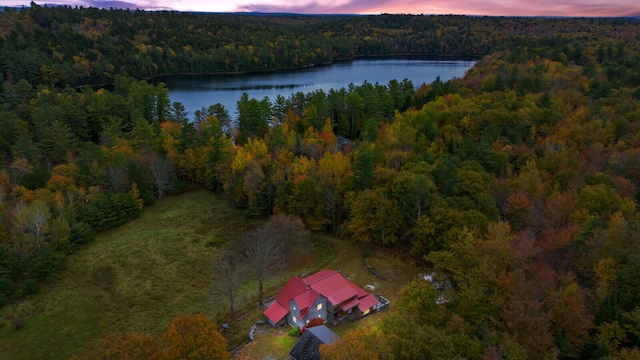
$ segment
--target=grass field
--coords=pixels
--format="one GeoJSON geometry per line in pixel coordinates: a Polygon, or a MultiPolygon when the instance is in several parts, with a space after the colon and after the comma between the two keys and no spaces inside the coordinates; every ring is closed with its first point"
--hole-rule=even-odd
{"type": "MultiPolygon", "coordinates": [[[[68,258],[66,269],[43,284],[39,293],[17,303],[12,303],[0,309],[0,359],[64,359],[81,352],[95,339],[113,332],[139,331],[159,335],[163,333],[169,321],[175,316],[202,312],[214,319],[218,325],[229,320],[226,302],[216,296],[212,264],[219,244],[236,238],[245,227],[253,224],[226,201],[207,191],[201,190],[165,199],[163,205],[155,205],[145,210],[140,218],[117,228],[100,234],[96,240],[68,258]],[[23,328],[14,331],[8,321],[15,316],[23,318],[23,328]]],[[[379,292],[393,298],[400,288],[418,272],[414,267],[382,250],[366,250],[371,256],[369,263],[388,280],[383,281],[373,276],[362,264],[363,247],[326,236],[314,235],[314,253],[307,254],[291,265],[287,272],[265,284],[267,296],[274,296],[291,275],[327,268],[335,269],[358,285],[374,284],[379,292]]],[[[241,289],[235,305],[240,318],[231,322],[232,329],[223,332],[233,348],[246,340],[250,325],[262,317],[257,303],[257,284],[248,281],[241,289]]],[[[250,358],[268,358],[275,347],[271,344],[260,350],[261,342],[278,342],[280,350],[275,356],[289,351],[295,339],[265,334],[244,349],[241,354],[250,354],[250,358]]]]}

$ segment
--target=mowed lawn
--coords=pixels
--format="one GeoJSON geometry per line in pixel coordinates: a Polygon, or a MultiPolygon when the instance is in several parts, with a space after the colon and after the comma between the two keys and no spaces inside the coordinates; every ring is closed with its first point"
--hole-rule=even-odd
{"type": "Polygon", "coordinates": [[[18,303],[10,304],[0,309],[0,359],[66,359],[84,349],[95,339],[112,332],[140,331],[158,335],[163,333],[169,321],[175,316],[202,312],[214,318],[219,318],[224,310],[215,294],[212,266],[217,244],[236,238],[248,223],[240,211],[236,210],[226,201],[207,191],[201,190],[168,198],[164,202],[145,209],[140,218],[101,234],[91,243],[82,248],[67,259],[66,269],[42,284],[40,292],[18,303]],[[10,327],[7,320],[16,315],[24,319],[24,327],[16,331],[10,327]]]}
{"type": "MultiPolygon", "coordinates": [[[[0,308],[0,359],[66,359],[80,353],[96,339],[108,334],[135,331],[161,336],[172,317],[203,312],[219,325],[229,320],[233,329],[222,331],[234,348],[247,339],[250,325],[263,318],[257,303],[257,282],[248,280],[241,288],[236,303],[236,318],[230,321],[226,299],[220,297],[213,268],[218,245],[236,238],[248,226],[259,224],[262,220],[249,221],[227,201],[205,190],[200,190],[167,198],[164,202],[145,209],[140,218],[98,235],[95,241],[83,247],[67,259],[65,269],[42,284],[40,292],[21,301],[0,308]],[[23,327],[17,331],[11,328],[9,320],[15,316],[23,318],[23,327]]],[[[357,285],[374,284],[380,293],[394,299],[400,288],[421,270],[383,250],[374,249],[326,236],[313,235],[313,252],[299,256],[286,272],[270,280],[265,286],[266,296],[274,296],[291,275],[327,268],[338,270],[357,285]],[[365,250],[370,257],[369,264],[386,278],[381,280],[372,275],[364,266],[362,261],[365,250]]],[[[288,352],[295,340],[276,337],[268,341],[271,332],[267,332],[240,352],[250,359],[268,357],[275,347],[261,351],[261,342],[281,344],[273,355],[277,358],[288,352]]]]}

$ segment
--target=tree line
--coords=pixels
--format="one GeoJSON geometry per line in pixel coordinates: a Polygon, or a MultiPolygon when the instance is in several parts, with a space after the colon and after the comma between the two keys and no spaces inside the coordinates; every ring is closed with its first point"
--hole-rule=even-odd
{"type": "MultiPolygon", "coordinates": [[[[42,6],[32,3],[30,7],[15,10],[7,7],[0,16],[0,67],[4,75],[2,80],[13,84],[23,79],[35,86],[42,84],[60,88],[68,86],[114,84],[116,74],[140,79],[161,75],[183,73],[227,73],[297,68],[361,56],[409,55],[454,56],[476,57],[515,46],[571,46],[567,34],[582,40],[604,39],[615,40],[621,46],[625,31],[633,31],[633,20],[615,19],[560,19],[395,15],[349,17],[339,16],[303,16],[180,13],[174,12],[152,12],[60,6],[42,6]],[[620,29],[613,37],[607,32],[612,28],[620,29]]],[[[569,57],[582,49],[572,49],[569,57]]]]}
{"type": "MultiPolygon", "coordinates": [[[[337,234],[354,241],[397,248],[434,267],[437,279],[450,282],[444,306],[417,299],[432,299],[438,292],[423,280],[408,285],[399,306],[406,310],[377,328],[363,329],[354,339],[380,339],[379,358],[422,358],[427,352],[435,358],[525,358],[530,357],[587,358],[636,356],[638,343],[638,231],[639,167],[638,110],[640,103],[637,21],[620,19],[549,19],[383,16],[349,18],[266,17],[245,23],[272,29],[317,28],[336,23],[328,37],[350,34],[360,52],[363,44],[383,43],[401,36],[426,54],[415,34],[436,42],[439,37],[465,38],[467,28],[485,39],[487,54],[461,79],[419,84],[396,80],[386,84],[353,84],[345,88],[267,99],[239,98],[236,120],[219,103],[200,109],[190,119],[181,104],[171,102],[166,88],[118,73],[112,74],[113,89],[72,88],[33,77],[18,76],[4,59],[0,133],[1,168],[0,173],[0,293],[4,301],[19,297],[16,283],[27,296],[44,277],[63,266],[65,256],[99,232],[135,217],[145,207],[170,193],[201,185],[225,196],[250,217],[295,213],[309,229],[337,234]]],[[[36,7],[2,16],[16,21],[3,36],[3,49],[14,41],[35,44],[28,31],[53,31],[53,14],[116,16],[117,11],[36,7]]],[[[194,25],[217,16],[136,12],[121,13],[123,19],[140,19],[141,24],[162,23],[160,19],[190,19],[194,34],[209,27],[194,25]]],[[[155,40],[145,30],[131,34],[155,40]]],[[[260,228],[246,236],[260,238],[260,228]]],[[[175,38],[183,49],[192,45],[175,38]]]]}

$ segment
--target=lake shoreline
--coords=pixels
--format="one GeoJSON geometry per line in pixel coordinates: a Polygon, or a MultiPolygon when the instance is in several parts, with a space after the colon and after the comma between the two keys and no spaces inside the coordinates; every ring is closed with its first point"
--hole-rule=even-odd
{"type": "Polygon", "coordinates": [[[327,94],[334,90],[338,91],[342,88],[346,88],[351,84],[360,84],[367,82],[384,86],[394,79],[399,82],[410,80],[415,88],[423,83],[429,83],[439,77],[444,81],[461,76],[478,61],[470,58],[421,56],[368,56],[349,59],[341,59],[328,64],[311,64],[303,68],[287,69],[254,72],[199,74],[178,74],[155,77],[148,82],[155,85],[164,84],[169,92],[170,101],[181,103],[188,114],[194,114],[196,110],[206,109],[213,104],[220,103],[231,113],[236,109],[238,100],[246,93],[250,98],[259,99],[268,98],[272,103],[279,95],[288,98],[297,93],[307,94],[321,90],[327,94]]]}
{"type": "Polygon", "coordinates": [[[477,61],[481,58],[470,56],[446,55],[395,54],[391,55],[358,55],[353,57],[334,59],[334,61],[315,64],[316,63],[305,65],[300,67],[278,68],[249,71],[206,72],[184,72],[159,74],[141,79],[148,82],[158,78],[174,76],[194,76],[192,77],[207,75],[205,76],[222,75],[245,75],[291,71],[308,69],[316,67],[326,66],[330,66],[338,63],[364,59],[394,59],[392,58],[403,59],[430,60],[437,61],[445,60],[458,61],[477,61]]]}

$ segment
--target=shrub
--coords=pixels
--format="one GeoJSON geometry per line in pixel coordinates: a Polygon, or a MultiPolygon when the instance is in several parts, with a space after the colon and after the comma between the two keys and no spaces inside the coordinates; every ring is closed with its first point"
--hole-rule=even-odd
{"type": "Polygon", "coordinates": [[[62,253],[58,252],[52,247],[45,247],[33,258],[29,262],[27,266],[27,273],[29,277],[41,280],[56,272],[61,268],[63,263],[64,263],[65,257],[62,253]]]}
{"type": "Polygon", "coordinates": [[[131,194],[103,194],[98,196],[90,202],[79,209],[78,214],[78,219],[82,222],[89,224],[92,228],[98,231],[104,230],[118,226],[128,221],[138,217],[140,213],[140,209],[131,194]]]}
{"type": "Polygon", "coordinates": [[[3,293],[0,293],[0,307],[4,306],[7,300],[7,296],[3,293]]]}
{"type": "Polygon", "coordinates": [[[22,284],[22,294],[26,296],[29,295],[35,294],[35,293],[39,292],[40,288],[38,281],[35,279],[26,279],[22,284]]]}
{"type": "Polygon", "coordinates": [[[191,185],[188,181],[180,179],[179,177],[175,176],[172,179],[172,187],[173,191],[179,193],[185,191],[187,191],[191,185]]]}
{"type": "Polygon", "coordinates": [[[96,234],[95,230],[91,226],[85,222],[82,221],[75,224],[71,229],[71,233],[69,239],[72,244],[85,244],[91,242],[95,238],[96,234]]]}
{"type": "Polygon", "coordinates": [[[4,295],[8,296],[12,295],[15,291],[15,284],[10,279],[6,278],[0,278],[0,294],[4,294],[4,295]]]}
{"type": "Polygon", "coordinates": [[[4,277],[9,278],[16,278],[21,272],[21,264],[13,255],[9,246],[4,245],[0,245],[0,278],[4,277]]]}
{"type": "Polygon", "coordinates": [[[293,328],[289,330],[288,335],[289,333],[289,336],[299,337],[302,335],[302,331],[301,330],[298,326],[294,326],[293,328]]]}

